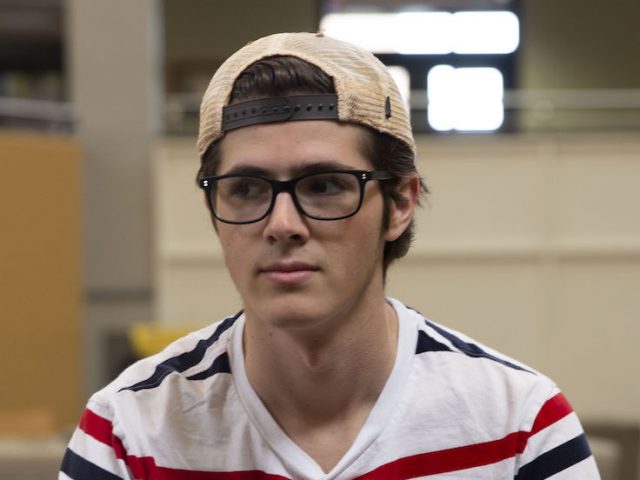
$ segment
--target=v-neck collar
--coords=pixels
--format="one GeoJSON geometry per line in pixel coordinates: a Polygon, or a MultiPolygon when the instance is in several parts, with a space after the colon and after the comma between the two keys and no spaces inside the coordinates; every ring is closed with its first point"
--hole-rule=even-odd
{"type": "Polygon", "coordinates": [[[252,422],[278,457],[295,478],[321,480],[330,480],[336,478],[357,460],[378,437],[387,424],[393,413],[407,380],[417,341],[417,327],[414,317],[408,314],[406,307],[395,299],[386,298],[394,309],[398,320],[398,344],[393,368],[378,399],[350,448],[330,472],[325,473],[320,466],[285,433],[269,412],[249,382],[245,366],[242,340],[245,323],[244,313],[237,321],[233,331],[229,352],[232,373],[238,394],[252,422]]]}

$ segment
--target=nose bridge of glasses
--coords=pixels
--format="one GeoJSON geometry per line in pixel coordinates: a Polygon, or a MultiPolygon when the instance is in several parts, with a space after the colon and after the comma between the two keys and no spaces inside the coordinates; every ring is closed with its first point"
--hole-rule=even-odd
{"type": "Polygon", "coordinates": [[[299,202],[295,193],[296,178],[292,180],[280,181],[273,180],[270,182],[272,187],[272,200],[268,214],[271,219],[270,222],[273,222],[273,217],[282,218],[282,213],[288,219],[287,224],[290,220],[290,216],[294,212],[301,218],[306,215],[299,202]],[[284,192],[289,194],[289,198],[280,198],[279,194],[284,192]]]}
{"type": "Polygon", "coordinates": [[[295,192],[295,188],[297,179],[292,179],[288,180],[281,181],[277,180],[270,180],[269,183],[271,184],[272,192],[272,198],[270,211],[270,215],[276,207],[278,201],[278,197],[280,193],[284,192],[289,194],[290,199],[295,208],[299,214],[305,214],[302,210],[295,192]]]}
{"type": "Polygon", "coordinates": [[[282,192],[287,192],[293,197],[291,198],[295,197],[295,186],[298,179],[291,179],[289,180],[280,181],[278,180],[270,180],[269,182],[271,185],[274,201],[278,194],[282,192]]]}

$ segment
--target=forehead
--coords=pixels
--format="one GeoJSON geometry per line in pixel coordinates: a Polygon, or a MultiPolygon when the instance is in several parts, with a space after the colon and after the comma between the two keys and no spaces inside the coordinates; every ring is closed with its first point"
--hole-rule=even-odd
{"type": "Polygon", "coordinates": [[[227,133],[220,143],[218,174],[225,174],[234,169],[245,167],[256,168],[278,174],[293,174],[300,170],[318,164],[335,165],[336,168],[371,169],[371,163],[365,154],[369,140],[369,135],[365,128],[357,125],[322,120],[320,121],[296,121],[247,126],[227,133]]]}

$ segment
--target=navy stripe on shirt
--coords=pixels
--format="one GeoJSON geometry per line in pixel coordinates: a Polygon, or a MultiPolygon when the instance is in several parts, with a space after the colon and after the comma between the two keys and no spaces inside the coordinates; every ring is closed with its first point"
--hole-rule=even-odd
{"type": "Polygon", "coordinates": [[[418,334],[418,338],[416,348],[416,354],[427,352],[438,351],[452,351],[449,347],[439,342],[430,336],[426,332],[419,330],[418,334]]]}
{"type": "Polygon", "coordinates": [[[116,475],[92,463],[75,453],[71,449],[67,448],[61,466],[61,471],[69,477],[76,480],[82,480],[86,479],[97,480],[122,480],[122,477],[116,475]]]}
{"type": "Polygon", "coordinates": [[[541,455],[534,460],[520,468],[513,480],[541,480],[546,479],[590,457],[591,452],[584,434],[582,434],[569,441],[541,455]]]}
{"type": "Polygon", "coordinates": [[[229,358],[226,352],[217,357],[207,369],[203,371],[193,375],[186,378],[189,380],[203,380],[212,376],[218,373],[231,373],[230,364],[229,358]]]}
{"type": "Polygon", "coordinates": [[[463,340],[447,330],[425,319],[426,324],[432,328],[446,339],[450,341],[452,345],[463,353],[468,356],[488,359],[499,363],[511,368],[530,373],[534,373],[521,366],[491,354],[482,349],[477,345],[463,340]]]}
{"type": "Polygon", "coordinates": [[[227,318],[217,327],[215,331],[209,338],[198,341],[196,345],[192,350],[168,359],[157,365],[153,374],[148,378],[133,385],[127,387],[123,387],[120,391],[126,390],[137,391],[154,388],[158,387],[169,374],[175,372],[183,372],[197,365],[204,357],[208,348],[217,341],[221,334],[233,325],[242,312],[242,311],[231,317],[227,318]]]}

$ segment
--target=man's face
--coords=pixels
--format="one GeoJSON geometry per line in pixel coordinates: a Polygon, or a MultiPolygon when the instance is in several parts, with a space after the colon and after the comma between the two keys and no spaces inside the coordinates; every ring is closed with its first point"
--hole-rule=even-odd
{"type": "MultiPolygon", "coordinates": [[[[240,225],[227,224],[218,221],[216,225],[228,269],[241,296],[248,318],[266,324],[294,327],[336,319],[357,309],[360,302],[375,295],[382,295],[382,256],[386,233],[382,232],[383,214],[383,198],[377,181],[367,183],[361,209],[353,217],[332,221],[314,220],[303,215],[298,211],[289,193],[283,191],[277,196],[273,210],[268,217],[255,223],[240,225]]],[[[338,169],[372,170],[371,164],[363,155],[362,143],[365,139],[364,128],[330,121],[299,121],[246,127],[228,133],[221,143],[218,175],[249,172],[277,180],[287,180],[311,171],[338,169]]]]}

